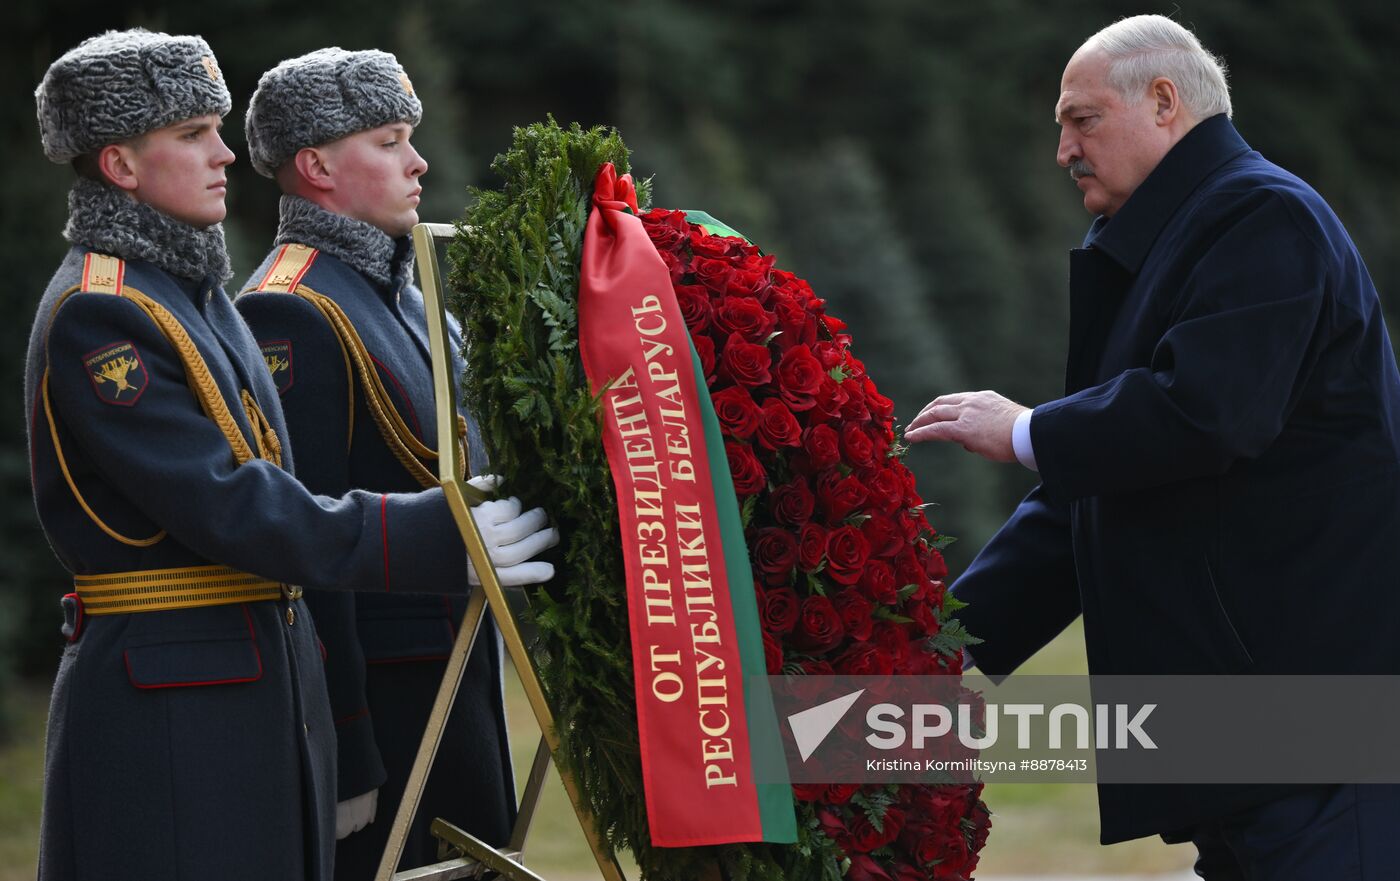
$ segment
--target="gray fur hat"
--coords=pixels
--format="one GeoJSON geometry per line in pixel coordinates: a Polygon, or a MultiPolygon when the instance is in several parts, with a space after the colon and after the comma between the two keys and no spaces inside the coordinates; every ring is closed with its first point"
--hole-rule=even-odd
{"type": "Polygon", "coordinates": [[[320,145],[358,132],[401,120],[417,127],[422,117],[422,107],[406,74],[393,54],[377,50],[349,51],[334,46],[284,61],[262,75],[246,114],[245,127],[251,165],[261,174],[273,178],[278,167],[304,147],[320,145]]]}
{"type": "Polygon", "coordinates": [[[111,31],[87,39],[52,63],[36,91],[37,114],[44,152],[50,161],[62,163],[107,146],[189,118],[211,113],[226,114],[231,108],[230,94],[210,46],[199,36],[175,36],[138,29],[111,31]]]}

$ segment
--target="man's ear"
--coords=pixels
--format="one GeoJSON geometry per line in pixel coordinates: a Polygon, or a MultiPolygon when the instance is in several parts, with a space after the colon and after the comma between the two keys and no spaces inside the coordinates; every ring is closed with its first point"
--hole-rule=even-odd
{"type": "Polygon", "coordinates": [[[1152,81],[1149,87],[1149,94],[1155,105],[1155,120],[1157,125],[1161,126],[1170,125],[1176,118],[1181,110],[1180,100],[1176,85],[1169,79],[1165,77],[1158,77],[1152,81]]]}
{"type": "Polygon", "coordinates": [[[305,185],[319,191],[328,192],[335,189],[334,176],[329,162],[330,158],[326,152],[316,147],[308,147],[300,149],[292,160],[296,174],[305,185]]]}
{"type": "Polygon", "coordinates": [[[135,146],[124,144],[109,144],[100,150],[96,157],[98,168],[103,177],[114,186],[127,191],[134,191],[139,185],[136,150],[135,146]]]}

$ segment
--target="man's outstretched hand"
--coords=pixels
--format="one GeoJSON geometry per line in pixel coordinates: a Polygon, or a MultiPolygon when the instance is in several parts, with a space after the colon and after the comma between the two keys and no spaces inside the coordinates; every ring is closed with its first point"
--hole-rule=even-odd
{"type": "Polygon", "coordinates": [[[969,451],[998,462],[1017,462],[1012,439],[1013,427],[1018,416],[1029,409],[993,391],[978,391],[943,395],[930,402],[909,425],[903,437],[911,443],[935,440],[956,442],[969,451]]]}

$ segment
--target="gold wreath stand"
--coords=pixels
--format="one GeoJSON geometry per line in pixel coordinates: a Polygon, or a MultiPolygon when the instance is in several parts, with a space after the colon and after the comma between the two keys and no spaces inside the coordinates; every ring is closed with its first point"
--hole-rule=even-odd
{"type": "Polygon", "coordinates": [[[543,691],[537,669],[525,645],[517,618],[508,601],[468,508],[485,500],[485,495],[464,482],[469,476],[458,472],[456,388],[436,243],[456,235],[452,225],[419,223],[412,232],[423,296],[431,351],[437,419],[439,479],[481,584],[472,592],[381,860],[375,881],[439,881],[492,874],[517,881],[544,881],[523,865],[524,847],[552,757],[605,881],[625,881],[616,859],[607,853],[573,776],[558,760],[559,741],[552,711],[543,691]],[[489,605],[542,733],[508,845],[498,850],[442,818],[435,818],[430,831],[439,841],[439,862],[428,866],[396,871],[484,613],[489,605]]]}

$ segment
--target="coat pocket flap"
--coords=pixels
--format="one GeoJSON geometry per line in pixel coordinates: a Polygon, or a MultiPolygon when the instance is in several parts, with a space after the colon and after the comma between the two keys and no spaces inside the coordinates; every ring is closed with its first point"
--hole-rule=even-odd
{"type": "Polygon", "coordinates": [[[243,608],[246,629],[218,633],[194,632],[185,635],[169,634],[161,641],[142,640],[135,644],[128,643],[123,653],[129,680],[135,687],[145,689],[218,685],[256,681],[262,677],[262,663],[250,616],[243,608]]]}

